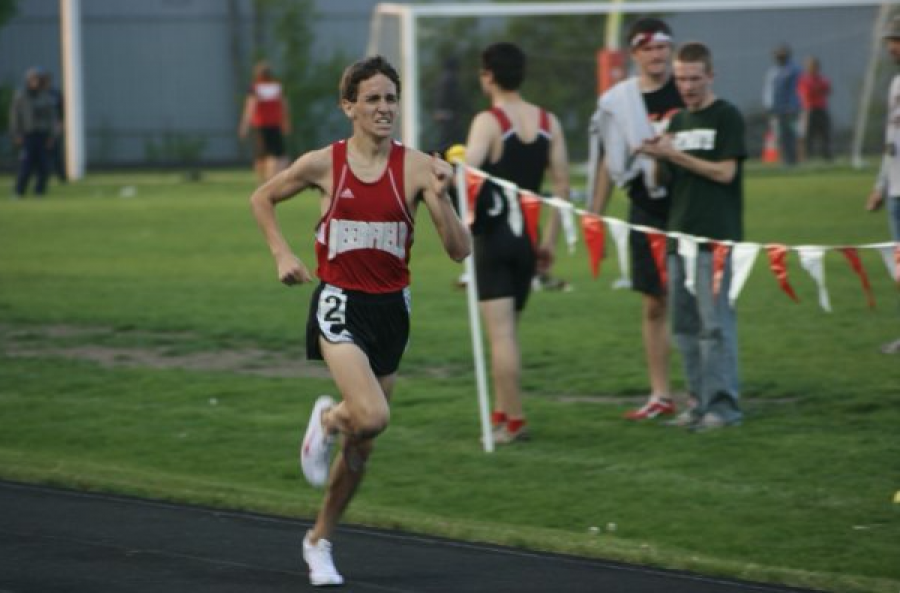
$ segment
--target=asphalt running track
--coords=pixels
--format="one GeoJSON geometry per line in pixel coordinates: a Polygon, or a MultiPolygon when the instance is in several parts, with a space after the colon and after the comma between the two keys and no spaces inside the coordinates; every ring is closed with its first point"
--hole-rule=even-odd
{"type": "MultiPolygon", "coordinates": [[[[313,591],[299,552],[301,539],[309,525],[307,521],[42,487],[0,481],[0,593],[269,593],[313,591]]],[[[755,593],[798,592],[804,590],[742,582],[562,555],[535,553],[514,549],[349,526],[341,528],[335,538],[334,559],[347,584],[338,590],[350,592],[437,593],[662,593],[755,593]]]]}

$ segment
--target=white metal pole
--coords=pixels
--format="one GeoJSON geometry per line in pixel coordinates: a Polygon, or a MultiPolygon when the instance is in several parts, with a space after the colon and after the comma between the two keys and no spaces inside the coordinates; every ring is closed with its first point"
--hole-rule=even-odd
{"type": "Polygon", "coordinates": [[[405,145],[414,148],[419,148],[418,95],[419,79],[416,40],[417,16],[413,10],[408,8],[401,13],[401,55],[403,76],[402,85],[402,138],[405,145]]]}
{"type": "Polygon", "coordinates": [[[67,179],[74,181],[84,177],[85,165],[82,53],[81,30],[81,0],[60,0],[62,61],[63,69],[63,82],[65,121],[65,156],[67,179]]]}
{"type": "MultiPolygon", "coordinates": [[[[466,290],[476,378],[476,383],[483,447],[485,452],[490,453],[494,450],[489,414],[489,397],[484,358],[477,294],[477,281],[475,272],[474,253],[464,260],[464,267],[467,280],[466,290]]],[[[456,182],[460,217],[465,223],[468,219],[468,205],[465,167],[461,162],[456,165],[456,182]]]]}
{"type": "Polygon", "coordinates": [[[889,3],[884,3],[879,10],[873,25],[872,39],[869,62],[866,70],[859,102],[851,149],[851,163],[853,167],[858,169],[863,167],[865,163],[862,155],[865,132],[867,125],[869,109],[871,102],[879,57],[883,42],[881,36],[890,12],[890,7],[889,3]]]}

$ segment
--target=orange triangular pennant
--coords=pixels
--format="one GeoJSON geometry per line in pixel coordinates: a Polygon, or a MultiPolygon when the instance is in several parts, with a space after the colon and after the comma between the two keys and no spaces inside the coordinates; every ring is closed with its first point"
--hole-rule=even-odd
{"type": "Polygon", "coordinates": [[[788,246],[777,244],[772,245],[767,245],[766,249],[770,264],[770,268],[777,280],[782,290],[795,302],[800,301],[788,280],[787,262],[788,246]]]}
{"type": "Polygon", "coordinates": [[[661,285],[664,289],[667,285],[666,256],[667,241],[667,237],[664,233],[650,232],[646,233],[650,245],[651,253],[656,264],[660,279],[661,285]]]}
{"type": "Polygon", "coordinates": [[[525,222],[526,229],[532,242],[533,247],[537,249],[539,238],[539,230],[540,212],[543,201],[529,192],[524,191],[520,191],[519,197],[522,211],[525,222]]]}
{"type": "Polygon", "coordinates": [[[717,297],[721,288],[721,283],[724,272],[725,264],[732,248],[726,243],[715,242],[713,245],[713,296],[717,297]]]}
{"type": "Polygon", "coordinates": [[[847,247],[838,249],[845,257],[853,270],[860,279],[864,291],[866,295],[868,305],[870,309],[875,309],[875,301],[868,277],[858,253],[858,249],[851,247],[847,247]]]}
{"type": "Polygon", "coordinates": [[[470,226],[474,221],[476,208],[477,198],[485,182],[485,178],[472,171],[467,169],[465,173],[467,202],[468,210],[467,222],[470,226]]]}
{"type": "Polygon", "coordinates": [[[599,216],[586,213],[582,215],[581,222],[584,238],[588,251],[592,273],[595,279],[599,276],[600,266],[604,255],[605,233],[605,226],[602,220],[599,216]]]}

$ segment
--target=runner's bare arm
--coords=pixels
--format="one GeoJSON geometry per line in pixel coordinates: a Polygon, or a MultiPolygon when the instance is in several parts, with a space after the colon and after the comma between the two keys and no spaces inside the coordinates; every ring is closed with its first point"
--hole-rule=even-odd
{"type": "MultiPolygon", "coordinates": [[[[564,133],[556,116],[551,114],[551,139],[549,161],[550,180],[554,196],[569,202],[570,196],[569,167],[564,133]]],[[[558,210],[552,207],[548,229],[542,241],[541,249],[548,253],[551,260],[556,246],[559,229],[561,225],[558,210]]]]}
{"type": "Polygon", "coordinates": [[[255,96],[250,95],[245,99],[244,108],[239,126],[238,135],[242,140],[248,136],[251,126],[252,113],[254,112],[257,102],[255,96]]]}
{"type": "Polygon", "coordinates": [[[252,212],[263,234],[275,261],[279,281],[287,285],[301,284],[307,282],[311,282],[313,278],[306,266],[293,252],[280,230],[274,208],[278,203],[291,198],[308,188],[318,187],[330,193],[331,155],[330,147],[305,154],[298,159],[287,169],[278,174],[257,189],[250,198],[252,212]]]}
{"type": "Polygon", "coordinates": [[[601,157],[597,163],[593,196],[590,196],[590,211],[596,214],[603,215],[609,203],[614,187],[607,168],[605,158],[601,157]]]}
{"type": "Polygon", "coordinates": [[[466,147],[465,162],[468,166],[479,168],[484,166],[492,152],[494,144],[500,135],[500,128],[495,117],[488,112],[482,112],[476,116],[472,122],[468,135],[466,147]]]}
{"type": "Polygon", "coordinates": [[[471,253],[471,242],[469,233],[452,206],[447,189],[454,179],[452,166],[435,156],[431,156],[418,152],[414,152],[415,193],[422,192],[426,206],[447,254],[455,261],[460,262],[471,253]]]}

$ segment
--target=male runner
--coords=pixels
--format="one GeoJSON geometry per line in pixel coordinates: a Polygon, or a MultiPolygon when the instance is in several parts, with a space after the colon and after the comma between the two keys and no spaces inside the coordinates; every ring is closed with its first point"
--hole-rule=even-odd
{"type": "Polygon", "coordinates": [[[375,438],[388,426],[389,400],[409,332],[410,282],[408,266],[416,209],[424,202],[448,256],[459,262],[471,252],[468,232],[456,214],[445,190],[453,178],[451,165],[435,157],[405,147],[392,139],[400,94],[400,79],[394,68],[382,57],[371,57],[353,64],[345,71],[340,84],[340,106],[354,127],[352,137],[305,154],[259,189],[251,197],[252,210],[275,259],[279,280],[289,286],[314,281],[305,264],[295,255],[281,233],[275,215],[275,205],[307,189],[319,190],[321,217],[316,228],[317,275],[321,282],[312,295],[307,333],[308,358],[325,360],[342,397],[340,404],[325,395],[316,401],[301,448],[301,463],[305,476],[315,487],[327,484],[324,502],[313,528],[305,535],[303,551],[313,585],[338,585],[344,581],[332,562],[330,537],[361,481],[375,438]],[[337,435],[343,435],[342,449],[329,472],[329,453],[337,435]]]}

